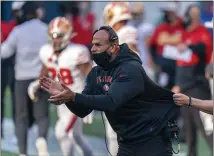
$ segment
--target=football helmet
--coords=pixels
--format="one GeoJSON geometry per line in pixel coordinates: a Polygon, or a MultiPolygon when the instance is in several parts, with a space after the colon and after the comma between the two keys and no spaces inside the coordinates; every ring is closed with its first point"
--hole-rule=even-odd
{"type": "Polygon", "coordinates": [[[129,7],[129,3],[127,2],[112,2],[108,4],[107,4],[105,8],[104,9],[104,15],[105,23],[112,27],[118,22],[125,20],[129,20],[132,19],[131,13],[129,7]]]}
{"type": "Polygon", "coordinates": [[[72,35],[73,28],[68,19],[67,19],[63,17],[56,17],[49,23],[48,34],[49,39],[52,43],[55,51],[59,51],[65,48],[70,42],[72,35]]]}

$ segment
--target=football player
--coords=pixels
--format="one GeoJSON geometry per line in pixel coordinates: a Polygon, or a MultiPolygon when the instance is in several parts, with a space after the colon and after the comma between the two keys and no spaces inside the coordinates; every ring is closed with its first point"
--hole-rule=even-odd
{"type": "MultiPolygon", "coordinates": [[[[85,79],[88,73],[92,67],[91,63],[90,54],[86,46],[70,43],[70,39],[76,34],[72,30],[73,28],[69,21],[63,17],[56,17],[50,22],[49,26],[48,35],[50,40],[50,44],[44,45],[40,50],[40,57],[43,64],[43,68],[41,72],[41,76],[47,75],[53,79],[57,79],[57,74],[60,74],[65,85],[76,92],[81,93],[85,85],[85,79]]],[[[82,130],[83,126],[83,120],[71,113],[67,107],[64,104],[57,107],[58,120],[56,124],[55,131],[55,135],[59,142],[64,156],[71,155],[73,151],[75,143],[79,145],[83,151],[84,155],[90,156],[93,155],[90,147],[84,138],[82,130]]],[[[29,85],[28,93],[32,100],[37,100],[36,92],[39,87],[39,81],[37,80],[29,85]]],[[[92,122],[91,115],[89,115],[86,120],[90,123],[92,122]]]]}
{"type": "Polygon", "coordinates": [[[119,44],[127,43],[128,44],[130,49],[136,52],[138,52],[137,46],[138,42],[138,40],[137,29],[134,27],[130,25],[128,25],[128,23],[132,18],[129,2],[111,2],[106,5],[104,9],[104,17],[105,23],[113,28],[116,32],[119,38],[119,44]]]}

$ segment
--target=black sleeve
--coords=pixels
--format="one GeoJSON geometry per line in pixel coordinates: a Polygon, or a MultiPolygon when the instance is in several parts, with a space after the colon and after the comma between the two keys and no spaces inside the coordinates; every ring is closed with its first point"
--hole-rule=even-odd
{"type": "MultiPolygon", "coordinates": [[[[65,103],[68,109],[76,115],[82,118],[86,116],[91,113],[93,109],[91,109],[85,106],[77,104],[74,102],[69,102],[65,103]]],[[[83,91],[82,92],[83,96],[84,94],[89,95],[93,94],[93,87],[91,87],[91,80],[90,82],[91,76],[93,71],[91,71],[88,75],[86,81],[86,85],[83,91]]]]}
{"type": "Polygon", "coordinates": [[[205,53],[206,47],[204,43],[200,42],[198,43],[193,45],[189,45],[189,47],[193,52],[194,53],[195,53],[200,57],[204,58],[205,57],[205,53]]]}
{"type": "Polygon", "coordinates": [[[143,74],[141,65],[128,63],[121,67],[117,73],[116,77],[113,81],[108,91],[109,92],[104,95],[91,95],[77,94],[75,99],[75,103],[78,105],[88,107],[95,110],[104,111],[108,111],[112,112],[116,110],[119,107],[124,104],[128,101],[137,96],[141,94],[144,90],[143,74]]]}

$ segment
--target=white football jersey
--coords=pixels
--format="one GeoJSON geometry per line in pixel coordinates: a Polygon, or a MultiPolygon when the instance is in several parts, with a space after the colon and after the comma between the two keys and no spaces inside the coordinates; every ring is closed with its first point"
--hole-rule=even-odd
{"type": "Polygon", "coordinates": [[[120,29],[116,32],[119,38],[119,44],[127,43],[128,44],[138,44],[138,38],[137,29],[135,27],[128,25],[126,25],[120,29]]]}
{"type": "Polygon", "coordinates": [[[65,84],[73,91],[79,93],[81,93],[84,88],[85,84],[85,77],[78,68],[77,65],[86,63],[90,62],[90,55],[88,50],[85,46],[77,44],[71,44],[66,47],[67,48],[63,50],[58,57],[54,54],[54,52],[53,48],[50,44],[46,44],[41,48],[40,53],[40,57],[44,65],[48,68],[49,72],[48,73],[51,78],[57,80],[57,73],[61,73],[60,74],[64,83],[65,84]]]}

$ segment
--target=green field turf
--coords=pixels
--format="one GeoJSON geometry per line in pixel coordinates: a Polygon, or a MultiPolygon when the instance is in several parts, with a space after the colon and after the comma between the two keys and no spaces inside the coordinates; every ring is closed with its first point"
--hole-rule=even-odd
{"type": "Polygon", "coordinates": [[[1,151],[1,156],[18,156],[18,154],[13,153],[5,151],[1,151]]]}

